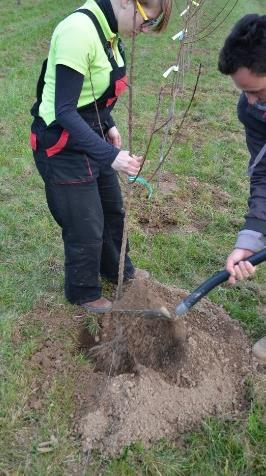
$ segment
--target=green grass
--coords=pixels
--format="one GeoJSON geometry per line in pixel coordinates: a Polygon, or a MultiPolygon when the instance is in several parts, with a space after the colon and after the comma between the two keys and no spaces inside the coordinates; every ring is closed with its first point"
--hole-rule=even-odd
{"type": "MultiPolygon", "coordinates": [[[[0,358],[0,473],[16,475],[78,474],[95,475],[217,475],[260,476],[266,472],[266,455],[265,406],[253,396],[247,419],[235,421],[210,420],[203,423],[200,430],[172,443],[162,440],[147,449],[140,443],[125,449],[121,458],[109,460],[96,455],[89,463],[81,451],[80,444],[71,435],[71,416],[73,412],[73,381],[65,378],[56,379],[43,400],[44,411],[28,410],[26,404],[34,383],[35,374],[27,363],[46,331],[39,322],[26,324],[23,330],[23,345],[14,346],[13,334],[22,316],[42,304],[56,313],[57,309],[64,309],[68,320],[77,312],[65,302],[63,295],[63,255],[60,232],[47,211],[42,182],[35,169],[28,145],[30,118],[29,110],[34,100],[36,82],[42,60],[46,57],[52,30],[60,19],[79,6],[79,2],[67,0],[35,2],[31,0],[22,0],[21,5],[5,0],[1,3],[0,94],[0,183],[0,277],[0,331],[1,335],[0,358]],[[58,442],[50,453],[42,454],[38,451],[39,444],[50,439],[52,434],[58,442]]],[[[180,196],[188,201],[188,210],[176,210],[177,230],[145,235],[132,216],[131,231],[132,256],[136,264],[150,270],[157,280],[192,290],[206,277],[223,266],[245,214],[248,191],[248,180],[245,175],[248,157],[243,132],[235,113],[238,94],[229,79],[217,73],[217,53],[232,24],[247,12],[263,12],[264,0],[253,0],[239,3],[227,22],[211,36],[197,45],[186,80],[186,92],[176,105],[177,117],[181,116],[193,88],[198,62],[203,62],[203,72],[190,116],[164,168],[177,176],[180,196]],[[211,194],[209,185],[228,194],[228,201],[221,207],[211,194]],[[192,176],[199,182],[196,195],[190,194],[189,183],[192,176]],[[186,227],[200,224],[194,233],[187,232],[186,227]]],[[[180,29],[181,22],[176,9],[168,32],[159,37],[153,35],[138,37],[136,61],[134,151],[144,151],[163,73],[175,61],[176,46],[169,37],[180,29]]],[[[266,270],[262,265],[252,282],[238,284],[235,288],[221,287],[210,293],[210,299],[223,306],[232,317],[241,321],[251,340],[261,337],[266,331],[260,308],[265,304],[265,286],[266,270]]],[[[117,107],[115,115],[127,145],[127,121],[126,98],[117,107]]],[[[162,136],[156,136],[151,148],[149,168],[153,170],[158,162],[158,147],[162,136]]],[[[211,17],[225,3],[221,0],[208,2],[211,17]]],[[[80,354],[75,357],[76,364],[82,366],[85,358],[80,354]]],[[[87,323],[91,330],[98,331],[94,323],[87,323]]],[[[165,97],[163,107],[167,111],[168,101],[165,97]]],[[[70,346],[64,333],[61,338],[70,346]]],[[[144,205],[153,209],[153,202],[144,205]]],[[[180,1],[180,11],[186,3],[180,1]]]]}

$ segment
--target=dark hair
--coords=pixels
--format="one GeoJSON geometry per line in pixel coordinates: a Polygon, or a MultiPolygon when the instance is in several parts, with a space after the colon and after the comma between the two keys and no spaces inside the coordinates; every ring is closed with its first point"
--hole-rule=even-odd
{"type": "Polygon", "coordinates": [[[239,68],[244,67],[248,68],[254,73],[260,75],[266,75],[266,15],[248,14],[239,20],[234,27],[230,34],[225,41],[224,45],[219,55],[218,68],[220,72],[226,75],[234,74],[239,68]]]}

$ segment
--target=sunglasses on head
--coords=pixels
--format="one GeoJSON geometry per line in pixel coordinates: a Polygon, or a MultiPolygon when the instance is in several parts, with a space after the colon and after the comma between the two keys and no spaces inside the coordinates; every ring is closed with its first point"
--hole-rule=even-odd
{"type": "Polygon", "coordinates": [[[142,24],[143,26],[152,27],[150,28],[158,26],[161,22],[163,18],[163,13],[162,13],[155,19],[149,19],[146,14],[142,6],[139,2],[138,0],[135,0],[137,9],[144,21],[143,22],[142,24]]]}

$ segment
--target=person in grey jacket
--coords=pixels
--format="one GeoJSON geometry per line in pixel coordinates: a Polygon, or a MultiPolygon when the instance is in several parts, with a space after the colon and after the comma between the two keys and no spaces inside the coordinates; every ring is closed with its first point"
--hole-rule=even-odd
{"type": "MultiPolygon", "coordinates": [[[[236,86],[242,91],[237,108],[239,120],[243,123],[245,129],[246,141],[250,156],[248,171],[250,178],[250,194],[248,202],[249,208],[243,228],[238,234],[237,240],[234,249],[228,257],[226,263],[227,271],[231,274],[229,281],[232,285],[238,280],[242,280],[249,277],[255,272],[255,268],[247,261],[242,261],[266,246],[266,15],[249,14],[239,20],[226,40],[220,53],[218,67],[221,73],[231,76],[236,86]]],[[[261,363],[266,363],[266,337],[262,337],[253,347],[253,353],[261,363]]]]}
{"type": "Polygon", "coordinates": [[[239,119],[244,125],[247,145],[250,155],[248,171],[250,178],[250,194],[248,202],[249,208],[244,225],[238,235],[234,250],[227,258],[226,267],[230,275],[229,281],[232,285],[238,280],[246,279],[255,272],[255,268],[247,261],[242,261],[266,246],[266,15],[249,14],[239,20],[227,38],[219,56],[218,68],[221,73],[231,76],[236,86],[242,91],[238,104],[237,110],[239,119]]]}

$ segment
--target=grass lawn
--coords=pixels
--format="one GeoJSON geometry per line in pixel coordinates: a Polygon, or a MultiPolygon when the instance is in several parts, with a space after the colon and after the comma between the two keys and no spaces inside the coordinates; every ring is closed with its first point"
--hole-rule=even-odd
{"type": "MultiPolygon", "coordinates": [[[[42,61],[47,55],[51,33],[59,20],[80,5],[78,1],[22,0],[19,6],[15,1],[1,0],[0,95],[0,283],[0,336],[0,475],[60,475],[64,474],[105,475],[234,475],[261,476],[266,473],[266,401],[262,375],[260,380],[250,383],[250,408],[246,416],[236,421],[212,419],[203,422],[200,430],[184,436],[175,443],[163,440],[146,449],[140,443],[125,449],[121,458],[110,460],[95,454],[89,463],[71,429],[71,420],[74,409],[72,396],[74,382],[66,376],[54,380],[52,388],[43,397],[45,410],[29,409],[27,403],[34,388],[36,374],[28,363],[39,341],[46,338],[45,330],[38,321],[34,326],[24,318],[40,308],[54,315],[64,312],[66,324],[78,313],[77,309],[66,302],[63,295],[63,253],[59,228],[54,223],[47,210],[42,182],[34,166],[28,143],[29,128],[31,120],[29,111],[34,100],[36,82],[42,61]],[[43,454],[40,444],[52,438],[54,450],[43,454]],[[21,345],[17,345],[14,336],[21,321],[23,338],[21,345]]],[[[265,0],[240,0],[227,20],[211,36],[193,45],[189,71],[185,74],[185,93],[176,103],[176,113],[179,118],[193,90],[198,63],[202,62],[203,70],[195,100],[184,128],[164,167],[164,171],[177,178],[178,185],[177,196],[181,207],[171,212],[174,229],[169,228],[153,233],[146,232],[138,225],[139,207],[136,202],[132,210],[130,228],[131,254],[137,266],[146,268],[161,282],[192,290],[205,278],[224,266],[225,258],[232,248],[245,213],[248,190],[246,171],[248,156],[243,131],[235,112],[238,94],[230,79],[217,73],[217,55],[225,37],[236,20],[247,13],[265,13],[265,0]]],[[[137,38],[136,71],[134,95],[134,152],[143,152],[149,133],[163,72],[176,61],[177,44],[169,38],[183,27],[179,15],[187,2],[178,2],[179,9],[175,6],[169,30],[160,37],[144,35],[137,38]]],[[[232,287],[224,286],[210,293],[209,298],[224,307],[231,317],[240,321],[252,341],[266,334],[266,266],[261,266],[253,280],[232,287]]],[[[202,24],[212,23],[225,4],[224,0],[206,0],[202,24]]],[[[127,101],[122,97],[114,115],[127,144],[127,101]]],[[[142,208],[152,215],[167,208],[159,188],[151,202],[145,201],[142,208]]],[[[157,135],[152,145],[149,160],[149,167],[152,171],[158,163],[158,150],[162,135],[157,135]]],[[[69,334],[62,332],[60,345],[71,348],[69,334]]],[[[82,357],[69,353],[78,369],[84,364],[82,357]]],[[[167,96],[162,105],[167,111],[167,96]]]]}

